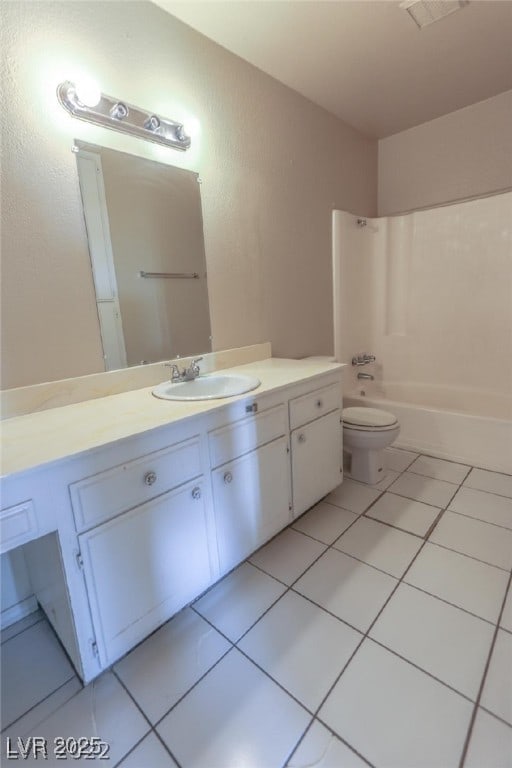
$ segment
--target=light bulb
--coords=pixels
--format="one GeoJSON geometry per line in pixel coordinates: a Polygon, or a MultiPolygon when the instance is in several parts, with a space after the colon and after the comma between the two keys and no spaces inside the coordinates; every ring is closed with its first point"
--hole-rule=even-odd
{"type": "Polygon", "coordinates": [[[76,84],[75,89],[77,98],[82,105],[89,107],[93,107],[97,105],[101,99],[101,92],[97,85],[92,81],[82,81],[76,84]]]}
{"type": "Polygon", "coordinates": [[[198,119],[194,117],[187,117],[183,122],[183,129],[185,134],[192,139],[196,138],[200,132],[200,124],[198,119]]]}

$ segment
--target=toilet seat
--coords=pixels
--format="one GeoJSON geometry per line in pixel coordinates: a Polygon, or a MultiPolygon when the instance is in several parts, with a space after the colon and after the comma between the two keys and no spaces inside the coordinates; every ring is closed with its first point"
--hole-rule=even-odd
{"type": "Polygon", "coordinates": [[[392,414],[378,409],[363,407],[348,407],[343,409],[342,414],[343,426],[347,429],[358,431],[380,432],[394,429],[398,424],[397,418],[392,414]]]}

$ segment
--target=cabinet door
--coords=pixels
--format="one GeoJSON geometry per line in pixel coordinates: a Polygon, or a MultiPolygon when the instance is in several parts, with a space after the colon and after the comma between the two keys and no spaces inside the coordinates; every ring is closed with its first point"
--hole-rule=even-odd
{"type": "Polygon", "coordinates": [[[206,588],[213,579],[207,537],[205,496],[202,481],[197,481],[165,494],[79,536],[84,571],[100,658],[102,666],[109,665],[206,588]]]}
{"type": "Polygon", "coordinates": [[[291,521],[290,467],[287,438],[283,437],[219,468],[212,473],[215,515],[220,566],[222,572],[229,570],[241,561],[291,521]]]}
{"type": "Polygon", "coordinates": [[[292,464],[293,496],[293,516],[299,515],[312,506],[320,499],[340,484],[342,480],[342,426],[340,422],[341,412],[337,410],[303,427],[294,430],[291,434],[292,464]]]}

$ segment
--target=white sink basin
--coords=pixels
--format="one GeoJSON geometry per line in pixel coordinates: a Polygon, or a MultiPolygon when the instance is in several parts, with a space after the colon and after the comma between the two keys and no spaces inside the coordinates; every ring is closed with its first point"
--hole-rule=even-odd
{"type": "Polygon", "coordinates": [[[231,397],[237,395],[243,394],[257,388],[261,383],[259,379],[253,376],[237,374],[211,374],[198,377],[194,380],[175,383],[165,382],[153,389],[152,394],[159,398],[170,400],[180,400],[184,401],[205,400],[231,397]]]}

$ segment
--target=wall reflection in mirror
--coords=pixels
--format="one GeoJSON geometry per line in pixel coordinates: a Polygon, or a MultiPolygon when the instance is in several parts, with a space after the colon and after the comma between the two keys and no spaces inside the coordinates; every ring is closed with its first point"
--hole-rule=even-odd
{"type": "Polygon", "coordinates": [[[99,322],[106,370],[110,370],[211,351],[211,332],[199,181],[196,173],[113,150],[76,141],[75,148],[80,186],[95,288],[99,322]]]}

